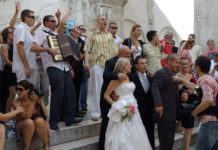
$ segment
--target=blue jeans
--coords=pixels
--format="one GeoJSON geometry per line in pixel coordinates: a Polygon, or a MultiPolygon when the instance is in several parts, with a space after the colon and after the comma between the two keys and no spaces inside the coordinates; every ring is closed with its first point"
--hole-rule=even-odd
{"type": "Polygon", "coordinates": [[[83,69],[83,77],[81,87],[81,94],[80,105],[81,109],[87,109],[87,101],[88,87],[88,78],[86,76],[86,72],[84,68],[83,69]]]}
{"type": "Polygon", "coordinates": [[[206,123],[201,125],[198,135],[196,147],[196,150],[218,150],[218,122],[212,121],[206,123]]]}

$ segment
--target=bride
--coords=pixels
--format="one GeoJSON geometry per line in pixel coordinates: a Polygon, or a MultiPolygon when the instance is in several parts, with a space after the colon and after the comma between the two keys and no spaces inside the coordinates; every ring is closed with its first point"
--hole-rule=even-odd
{"type": "MultiPolygon", "coordinates": [[[[112,80],[109,85],[104,95],[104,97],[109,104],[111,104],[111,108],[108,113],[109,121],[105,137],[105,150],[150,150],[152,149],[148,139],[146,131],[141,119],[138,109],[137,102],[133,94],[135,87],[134,83],[129,81],[128,76],[126,80],[122,81],[118,80],[112,80]],[[117,101],[112,100],[110,97],[113,91],[120,97],[117,101]]],[[[125,58],[119,58],[115,66],[114,72],[124,73],[127,77],[127,74],[131,72],[131,65],[129,59],[125,58]]]]}

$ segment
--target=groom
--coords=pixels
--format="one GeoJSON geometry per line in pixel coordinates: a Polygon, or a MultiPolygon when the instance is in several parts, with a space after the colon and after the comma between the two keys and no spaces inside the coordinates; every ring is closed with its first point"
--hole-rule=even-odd
{"type": "Polygon", "coordinates": [[[129,76],[130,81],[134,82],[134,83],[136,87],[134,93],[134,95],[137,101],[138,105],[139,112],[143,123],[145,127],[148,137],[150,143],[153,149],[155,148],[154,145],[154,123],[152,117],[153,112],[154,108],[153,103],[151,92],[151,83],[152,79],[151,78],[146,71],[147,69],[147,62],[146,58],[142,56],[138,56],[135,60],[135,67],[137,71],[138,72],[132,73],[129,76]]]}

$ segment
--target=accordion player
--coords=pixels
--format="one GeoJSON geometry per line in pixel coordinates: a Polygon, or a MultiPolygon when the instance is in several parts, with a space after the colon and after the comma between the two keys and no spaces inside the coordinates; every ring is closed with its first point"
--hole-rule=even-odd
{"type": "Polygon", "coordinates": [[[54,56],[53,57],[54,61],[70,61],[68,60],[78,61],[79,59],[79,52],[80,44],[76,42],[76,41],[66,34],[62,34],[58,35],[48,35],[48,40],[49,46],[57,51],[56,55],[54,56]]]}

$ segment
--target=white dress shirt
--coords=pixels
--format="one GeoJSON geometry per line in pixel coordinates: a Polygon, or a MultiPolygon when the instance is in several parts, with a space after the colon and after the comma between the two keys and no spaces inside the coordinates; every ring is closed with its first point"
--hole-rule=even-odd
{"type": "Polygon", "coordinates": [[[196,62],[195,61],[199,56],[203,54],[202,49],[200,46],[200,45],[195,44],[189,52],[190,53],[192,58],[192,62],[196,62]]]}
{"type": "Polygon", "coordinates": [[[142,74],[141,72],[137,71],[138,76],[143,87],[146,94],[149,90],[150,86],[149,81],[147,77],[147,74],[146,73],[142,74]]]}
{"type": "MultiPolygon", "coordinates": [[[[216,63],[215,63],[213,59],[211,60],[210,73],[212,71],[216,63]]],[[[216,70],[214,74],[214,77],[217,82],[218,80],[218,71],[216,70]]]]}
{"type": "MultiPolygon", "coordinates": [[[[63,71],[69,71],[69,67],[67,62],[61,61],[56,62],[53,60],[53,56],[50,53],[46,52],[41,52],[40,55],[42,60],[43,66],[44,71],[46,71],[48,67],[55,67],[63,71]]],[[[44,32],[43,30],[46,30],[46,31],[56,35],[58,34],[55,32],[54,32],[48,28],[45,28],[42,30],[40,30],[35,33],[33,42],[37,43],[40,47],[41,46],[48,48],[49,47],[47,37],[49,34],[44,32]]]]}
{"type": "Polygon", "coordinates": [[[33,39],[32,35],[30,33],[30,29],[28,25],[22,22],[16,27],[16,28],[14,32],[13,50],[13,60],[12,71],[17,73],[21,71],[23,72],[25,68],[24,69],[24,65],[18,53],[17,46],[16,46],[19,42],[23,42],[24,44],[24,50],[26,57],[28,63],[31,70],[32,69],[37,70],[38,68],[37,64],[36,63],[36,55],[35,53],[30,51],[30,49],[33,39]]]}
{"type": "Polygon", "coordinates": [[[117,45],[119,49],[122,45],[122,39],[117,35],[116,34],[114,39],[116,44],[117,44],[117,45]]]}

